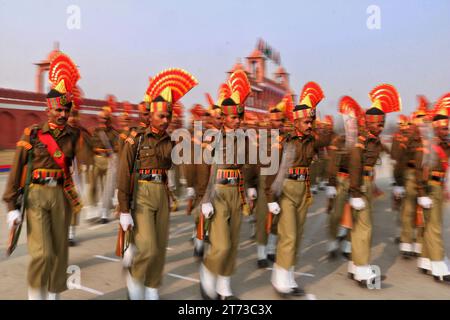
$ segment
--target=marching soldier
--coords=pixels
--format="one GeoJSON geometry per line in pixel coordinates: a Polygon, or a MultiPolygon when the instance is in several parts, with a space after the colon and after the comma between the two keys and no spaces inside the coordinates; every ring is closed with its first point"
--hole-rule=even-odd
{"type": "Polygon", "coordinates": [[[150,82],[146,95],[151,116],[151,124],[144,132],[127,139],[121,156],[118,181],[120,214],[120,226],[126,232],[130,232],[132,245],[125,251],[124,262],[129,268],[127,274],[128,297],[133,300],[139,300],[143,299],[154,300],[159,299],[158,288],[161,284],[168,240],[169,220],[169,201],[167,172],[172,166],[171,154],[173,145],[170,137],[166,131],[171,120],[172,106],[198,82],[186,71],[179,69],[168,69],[155,76],[150,82]]]}
{"type": "Polygon", "coordinates": [[[400,98],[397,92],[393,86],[384,84],[376,87],[369,94],[373,104],[366,112],[365,117],[366,132],[358,137],[357,144],[351,149],[350,158],[350,198],[349,202],[353,209],[353,227],[351,233],[352,261],[349,261],[348,269],[350,276],[361,284],[371,283],[377,276],[374,270],[370,264],[370,256],[372,233],[372,209],[371,209],[373,190],[374,166],[375,166],[380,154],[384,149],[379,137],[384,127],[386,113],[400,111],[400,98]]]}
{"type": "MultiPolygon", "coordinates": [[[[85,127],[81,125],[79,117],[79,111],[73,100],[72,103],[71,113],[68,119],[68,125],[79,130],[80,132],[80,136],[77,147],[76,166],[78,171],[73,174],[78,174],[79,180],[79,184],[78,188],[81,198],[85,201],[86,188],[89,183],[90,170],[92,169],[93,161],[93,153],[90,132],[85,127]]],[[[73,213],[71,224],[69,228],[69,245],[73,247],[76,243],[75,237],[76,235],[76,227],[79,223],[79,213],[73,213]]]]}
{"type": "Polygon", "coordinates": [[[119,118],[119,128],[120,128],[118,137],[117,142],[118,146],[117,148],[119,156],[120,157],[121,152],[126,140],[131,133],[134,129],[131,125],[131,109],[132,105],[127,102],[123,102],[123,111],[119,118]]]}
{"type": "Polygon", "coordinates": [[[411,256],[420,255],[422,244],[422,228],[416,225],[417,210],[422,210],[417,204],[417,198],[425,195],[425,189],[426,183],[424,180],[422,163],[419,162],[416,156],[424,148],[423,141],[419,127],[425,125],[426,109],[415,113],[414,125],[410,128],[408,124],[403,124],[403,139],[398,136],[396,140],[402,140],[398,145],[393,143],[393,150],[396,161],[394,172],[395,185],[393,191],[394,197],[398,199],[402,199],[401,211],[401,231],[399,248],[402,256],[407,258],[411,256]],[[414,231],[416,231],[416,236],[414,242],[414,231]]]}
{"type": "Polygon", "coordinates": [[[58,299],[61,292],[67,289],[66,284],[66,273],[68,262],[68,230],[71,220],[72,211],[79,212],[81,205],[70,172],[70,167],[74,158],[80,130],[66,125],[72,105],[71,91],[79,77],[76,66],[67,55],[60,53],[53,60],[50,65],[49,77],[52,87],[46,98],[48,120],[43,123],[26,128],[22,137],[18,143],[12,168],[3,198],[7,205],[9,212],[7,218],[11,232],[17,232],[24,217],[19,210],[18,198],[23,189],[23,206],[26,210],[28,249],[31,258],[28,268],[28,296],[30,300],[58,299]],[[27,177],[22,190],[21,181],[23,175],[27,177]]]}
{"type": "Polygon", "coordinates": [[[304,290],[299,287],[295,280],[294,271],[303,231],[307,210],[313,201],[310,191],[309,169],[312,159],[319,149],[329,144],[331,139],[331,132],[325,128],[314,137],[312,128],[316,113],[316,106],[324,97],[322,90],[315,82],[309,82],[304,86],[299,103],[293,110],[294,132],[286,140],[283,150],[283,157],[278,175],[266,177],[267,191],[268,210],[275,215],[280,214],[277,227],[278,241],[276,252],[276,259],[273,267],[271,283],[278,294],[297,296],[304,295],[304,290]]]}
{"type": "MultiPolygon", "coordinates": [[[[195,208],[192,213],[193,213],[195,226],[194,247],[194,257],[203,258],[204,250],[204,236],[201,231],[199,235],[198,231],[201,215],[199,204],[205,195],[210,177],[211,165],[202,160],[202,156],[205,150],[211,148],[214,139],[212,135],[204,136],[205,140],[202,140],[202,137],[198,137],[194,131],[192,136],[193,140],[192,163],[186,166],[187,182],[187,193],[188,199],[192,199],[191,208],[195,208]],[[195,160],[194,156],[195,144],[198,146],[201,151],[199,154],[200,159],[195,160]]],[[[208,112],[208,120],[203,122],[206,127],[205,129],[219,132],[222,125],[222,113],[220,107],[215,104],[212,99],[208,99],[210,104],[208,112]]]]}
{"type": "Polygon", "coordinates": [[[448,93],[440,98],[436,104],[434,115],[432,119],[432,124],[434,132],[434,138],[431,144],[430,152],[430,156],[425,162],[425,171],[427,175],[428,186],[427,191],[427,196],[418,198],[418,204],[424,208],[425,224],[423,243],[423,250],[421,256],[418,260],[418,268],[425,273],[431,272],[435,280],[440,281],[450,282],[450,264],[445,253],[442,234],[443,228],[443,211],[445,196],[445,182],[448,178],[448,172],[450,153],[449,128],[450,93],[448,93]]]}
{"type": "Polygon", "coordinates": [[[343,226],[341,224],[343,217],[344,209],[348,202],[350,181],[349,176],[350,148],[354,146],[359,130],[362,134],[362,128],[364,124],[364,112],[356,101],[352,98],[348,96],[343,96],[339,103],[339,111],[343,116],[344,122],[345,134],[334,137],[329,148],[329,160],[327,168],[328,182],[326,193],[331,203],[329,210],[329,233],[330,239],[327,250],[330,258],[335,258],[340,244],[343,255],[347,258],[350,258],[351,248],[350,233],[346,230],[352,226],[347,225],[343,226]]]}
{"type": "MultiPolygon", "coordinates": [[[[269,163],[265,165],[259,163],[258,170],[258,197],[256,201],[255,211],[256,219],[256,233],[255,235],[257,247],[257,264],[258,268],[266,268],[269,264],[268,260],[274,261],[275,257],[275,251],[277,238],[276,231],[276,222],[272,214],[268,212],[266,192],[266,175],[262,175],[261,172],[262,167],[269,167],[274,164],[269,163]]],[[[273,107],[269,111],[270,125],[269,129],[278,130],[278,141],[272,146],[271,144],[272,140],[269,134],[267,138],[267,147],[266,147],[268,158],[270,158],[272,149],[278,153],[287,136],[287,132],[283,129],[285,128],[284,122],[286,121],[286,108],[287,104],[292,104],[292,96],[287,94],[280,103],[273,107]]],[[[261,141],[259,141],[259,147],[261,148],[261,141]]],[[[264,127],[262,130],[266,130],[264,127]]]]}
{"type": "MultiPolygon", "coordinates": [[[[408,140],[408,138],[411,134],[411,125],[409,117],[404,115],[399,115],[397,123],[398,127],[397,132],[393,134],[392,139],[392,143],[390,153],[391,153],[391,157],[395,162],[393,175],[395,180],[396,169],[397,165],[401,160],[400,156],[405,148],[408,140]]],[[[398,217],[397,221],[398,229],[398,234],[395,239],[395,243],[400,243],[400,238],[402,219],[401,213],[403,200],[405,192],[402,187],[397,188],[395,181],[392,199],[392,208],[394,212],[398,212],[398,217]]]]}
{"type": "MultiPolygon", "coordinates": [[[[207,192],[201,202],[201,211],[205,218],[210,219],[210,228],[209,233],[210,247],[200,267],[200,288],[202,295],[205,299],[213,299],[217,298],[227,300],[237,299],[232,292],[230,283],[231,277],[235,269],[241,220],[241,214],[248,215],[250,213],[244,192],[245,179],[249,188],[246,192],[250,199],[256,199],[255,178],[255,172],[248,164],[247,154],[239,142],[240,136],[237,130],[244,115],[244,103],[250,91],[250,84],[244,71],[238,70],[231,74],[227,84],[222,84],[223,91],[218,103],[221,107],[224,118],[223,127],[215,139],[214,160],[212,167],[207,192]]],[[[244,146],[247,147],[247,140],[244,146]]]]}
{"type": "Polygon", "coordinates": [[[115,188],[115,183],[116,157],[118,150],[118,145],[119,133],[112,125],[112,111],[110,107],[104,107],[98,114],[99,125],[92,129],[92,141],[94,154],[94,167],[92,172],[92,176],[90,188],[90,206],[96,206],[98,200],[99,190],[99,185],[102,192],[102,206],[100,209],[100,222],[104,224],[108,222],[109,211],[112,207],[112,199],[115,188]]]}

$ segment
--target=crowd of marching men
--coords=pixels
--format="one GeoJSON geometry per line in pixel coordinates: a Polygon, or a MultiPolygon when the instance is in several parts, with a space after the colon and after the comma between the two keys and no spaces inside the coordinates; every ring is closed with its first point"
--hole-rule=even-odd
{"type": "Polygon", "coordinates": [[[318,106],[325,96],[320,86],[314,82],[305,83],[296,104],[290,91],[277,105],[269,106],[267,121],[261,122],[245,113],[245,102],[252,90],[245,71],[236,69],[220,87],[217,101],[208,95],[206,108],[197,105],[191,109],[192,121],[190,147],[211,152],[213,162],[204,162],[194,151],[188,163],[174,165],[172,155],[175,143],[171,138],[172,132],[183,127],[181,98],[199,82],[187,71],[175,68],[164,70],[151,78],[143,100],[138,106],[138,122],[134,123],[129,107],[125,107],[114,127],[111,105],[103,108],[98,115],[98,125],[88,130],[78,120],[82,101],[77,85],[80,75],[75,63],[65,53],[58,53],[51,61],[49,76],[52,87],[47,96],[47,121],[26,128],[19,142],[3,198],[9,210],[7,217],[10,231],[8,254],[14,252],[23,222],[27,220],[27,246],[31,258],[28,269],[28,295],[30,299],[57,299],[66,288],[68,246],[76,244],[75,230],[81,211],[89,221],[105,223],[118,218],[119,224],[116,252],[123,260],[129,299],[159,299],[158,289],[162,284],[168,237],[170,211],[177,211],[177,198],[187,198],[187,214],[193,217],[193,255],[199,259],[200,291],[204,299],[237,299],[232,290],[231,277],[235,271],[242,216],[254,216],[258,268],[265,268],[274,263],[270,281],[275,291],[284,297],[305,295],[305,291],[297,283],[294,276],[307,212],[318,190],[325,190],[328,200],[328,252],[331,260],[341,252],[348,260],[348,275],[364,288],[384,279],[370,264],[373,200],[380,191],[374,184],[375,168],[381,153],[387,152],[394,161],[393,203],[400,219],[399,252],[406,258],[416,257],[418,268],[438,281],[450,281],[450,266],[443,246],[442,225],[445,201],[448,196],[449,120],[450,93],[444,94],[432,107],[423,99],[411,116],[399,115],[398,128],[389,147],[380,140],[388,113],[401,111],[400,93],[391,84],[379,84],[368,93],[372,104],[365,110],[350,96],[342,96],[337,107],[343,119],[344,131],[335,133],[332,116],[317,117],[318,106]],[[259,132],[270,128],[273,139],[246,138],[246,144],[264,148],[276,163],[276,172],[266,171],[273,163],[250,163],[248,149],[244,148],[244,161],[222,161],[229,147],[239,151],[235,130],[252,128],[259,132]],[[201,121],[204,129],[215,133],[198,139],[193,128],[194,121],[201,121]]]}

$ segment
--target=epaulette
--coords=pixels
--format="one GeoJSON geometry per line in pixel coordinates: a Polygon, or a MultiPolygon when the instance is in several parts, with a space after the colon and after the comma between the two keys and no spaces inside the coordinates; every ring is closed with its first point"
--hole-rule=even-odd
{"type": "Polygon", "coordinates": [[[119,137],[124,140],[127,139],[128,136],[126,134],[122,133],[120,133],[119,137]]]}
{"type": "Polygon", "coordinates": [[[126,142],[132,145],[135,143],[134,139],[130,137],[129,137],[125,139],[125,143],[126,142]]]}
{"type": "Polygon", "coordinates": [[[33,129],[38,129],[39,127],[39,125],[38,124],[34,124],[30,126],[25,128],[23,134],[26,136],[30,136],[32,128],[33,129]]]}
{"type": "Polygon", "coordinates": [[[17,142],[17,146],[19,147],[23,147],[24,149],[28,151],[28,150],[32,149],[32,145],[28,142],[23,140],[21,140],[17,142]]]}

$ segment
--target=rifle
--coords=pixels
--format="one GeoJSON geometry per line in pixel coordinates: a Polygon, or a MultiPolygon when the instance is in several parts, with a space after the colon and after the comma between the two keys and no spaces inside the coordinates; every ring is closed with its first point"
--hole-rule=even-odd
{"type": "MultiPolygon", "coordinates": [[[[142,139],[142,135],[140,135],[139,138],[135,156],[131,173],[132,177],[130,185],[130,192],[132,195],[132,199],[130,205],[130,212],[132,217],[135,209],[136,196],[137,192],[137,176],[139,168],[139,151],[142,139]]],[[[116,245],[116,249],[115,254],[119,257],[123,257],[124,253],[128,248],[131,240],[131,236],[130,234],[131,230],[124,231],[122,227],[119,222],[119,227],[116,245]]]]}
{"type": "MultiPolygon", "coordinates": [[[[33,152],[33,148],[30,148],[27,152],[26,176],[24,185],[21,191],[20,190],[21,196],[21,204],[20,208],[21,216],[21,221],[18,225],[14,225],[11,229],[9,234],[7,247],[6,254],[8,257],[12,254],[16,247],[19,239],[23,223],[25,216],[25,212],[27,205],[27,199],[29,190],[29,186],[31,181],[32,166],[33,152]]],[[[37,129],[33,129],[30,134],[30,144],[33,145],[34,140],[36,136],[37,129]]]]}

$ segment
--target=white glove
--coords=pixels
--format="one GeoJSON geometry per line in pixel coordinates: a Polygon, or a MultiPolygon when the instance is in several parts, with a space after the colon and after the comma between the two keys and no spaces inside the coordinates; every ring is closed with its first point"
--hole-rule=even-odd
{"type": "Polygon", "coordinates": [[[337,193],[336,188],[333,186],[327,186],[326,189],[326,196],[329,198],[335,198],[337,193]]]}
{"type": "Polygon", "coordinates": [[[129,268],[131,265],[136,252],[137,251],[135,246],[132,244],[130,244],[128,248],[125,250],[124,255],[122,260],[122,264],[124,268],[129,268]]]}
{"type": "Polygon", "coordinates": [[[397,198],[403,198],[405,194],[405,188],[402,186],[394,186],[393,191],[394,196],[397,198]]]}
{"type": "Polygon", "coordinates": [[[132,217],[130,213],[121,213],[120,216],[120,225],[121,225],[123,230],[126,232],[131,225],[131,229],[134,225],[134,223],[132,217]]]}
{"type": "Polygon", "coordinates": [[[276,202],[270,202],[272,203],[268,203],[268,209],[272,214],[276,215],[280,213],[281,209],[278,203],[276,202]]]}
{"type": "Polygon", "coordinates": [[[17,225],[21,223],[21,214],[19,210],[13,210],[7,213],[7,220],[8,228],[11,229],[12,229],[14,225],[17,225]]]}
{"type": "Polygon", "coordinates": [[[207,203],[203,203],[201,209],[201,211],[205,218],[209,218],[213,215],[214,211],[214,209],[212,205],[213,204],[209,202],[207,203]]]}
{"type": "Polygon", "coordinates": [[[431,208],[432,204],[432,200],[427,196],[423,197],[418,197],[417,200],[418,204],[425,209],[427,209],[431,208]]]}
{"type": "Polygon", "coordinates": [[[186,189],[187,193],[187,198],[190,199],[194,199],[195,197],[195,189],[193,187],[189,187],[186,189]]]}
{"type": "Polygon", "coordinates": [[[350,198],[350,203],[351,207],[358,211],[364,209],[366,205],[365,204],[364,200],[361,198],[350,198]]]}
{"type": "Polygon", "coordinates": [[[251,200],[255,200],[257,197],[257,190],[254,188],[248,188],[247,191],[247,197],[251,200]]]}

